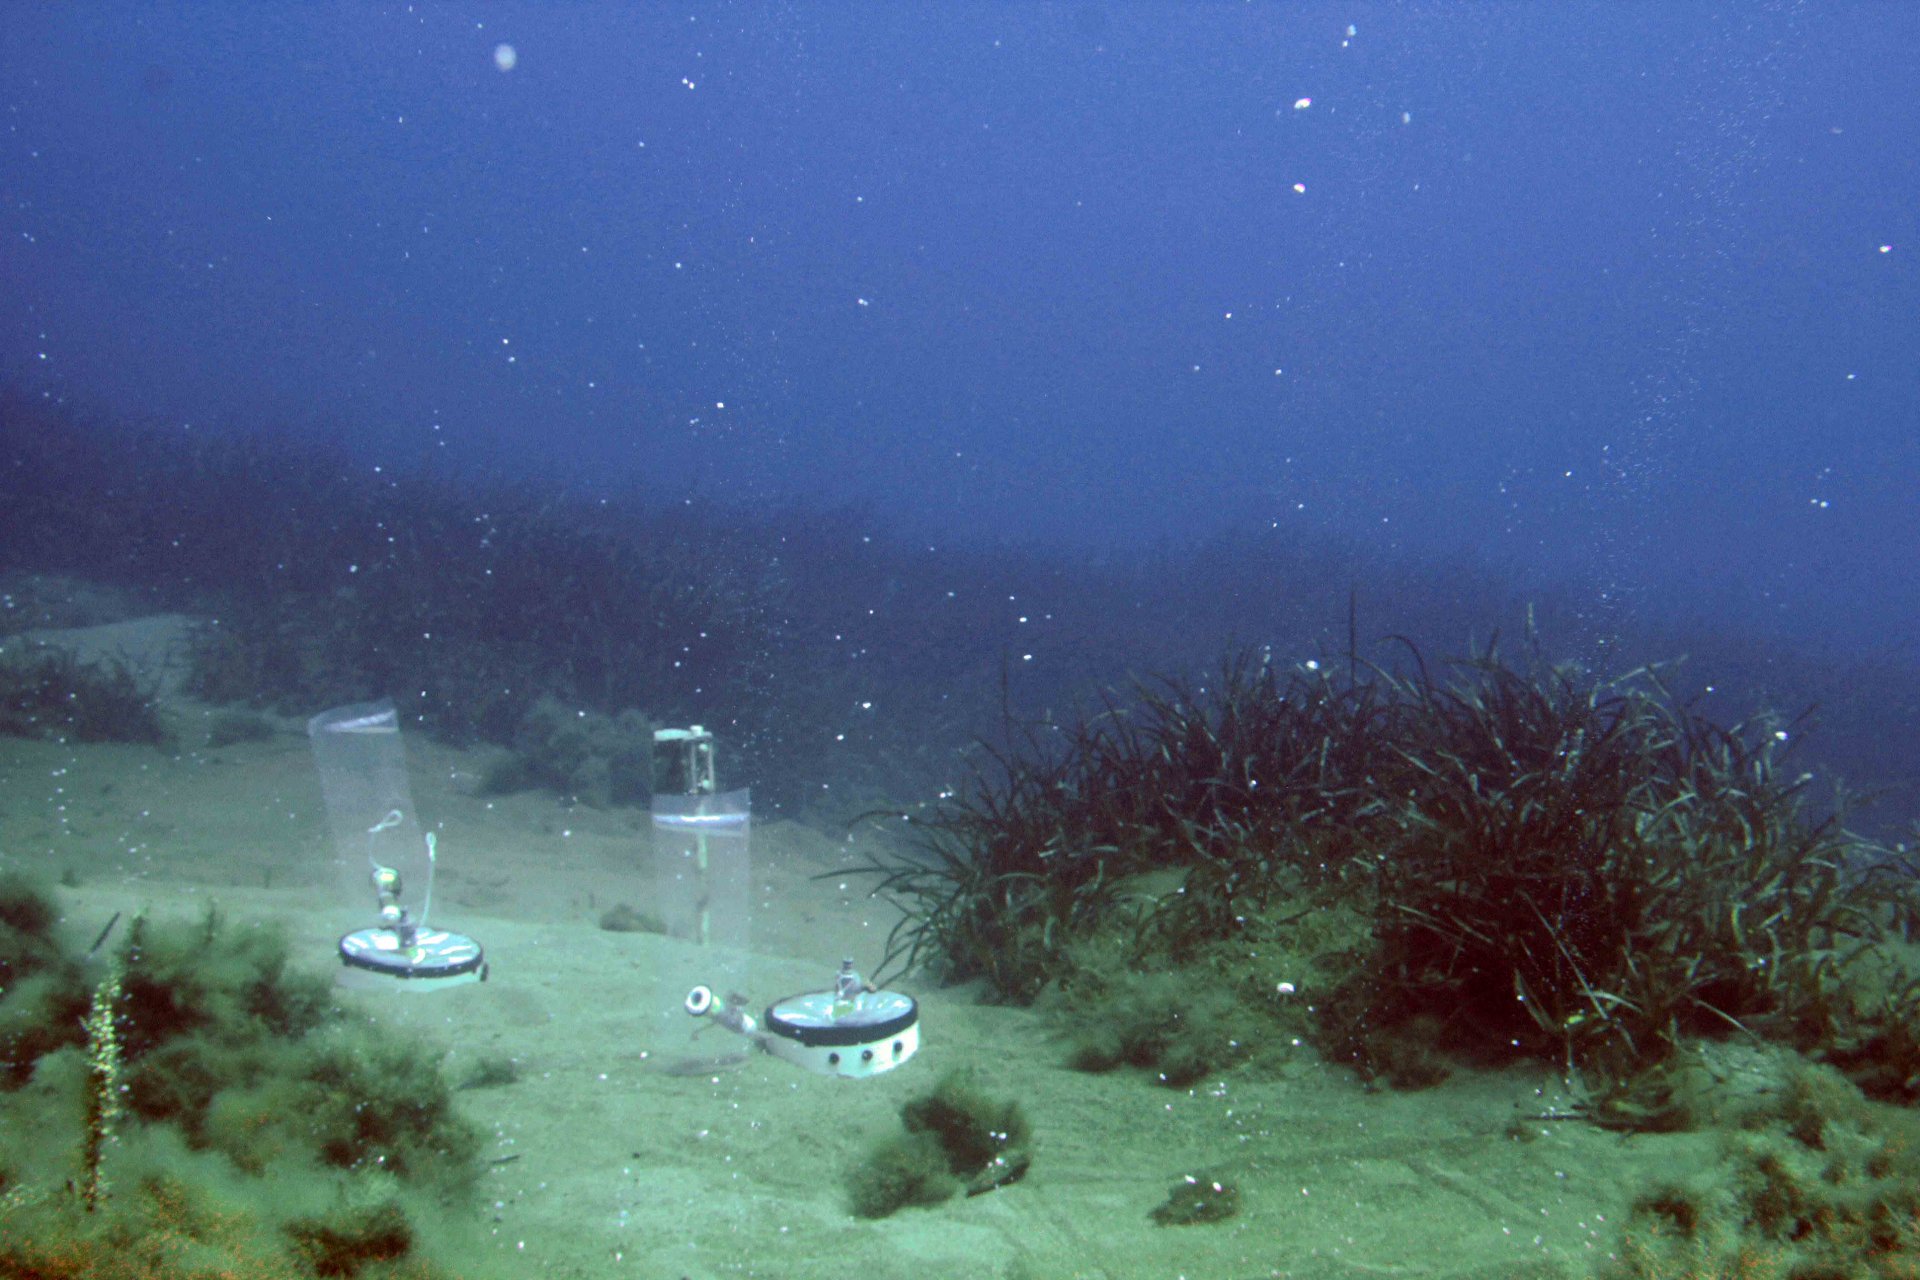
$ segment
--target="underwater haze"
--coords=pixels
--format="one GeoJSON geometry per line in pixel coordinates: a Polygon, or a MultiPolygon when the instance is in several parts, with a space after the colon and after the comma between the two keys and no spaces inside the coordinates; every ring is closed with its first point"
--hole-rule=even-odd
{"type": "Polygon", "coordinates": [[[666,1280],[1356,1280],[1917,1280],[1920,1231],[1920,0],[1349,0],[368,3],[357,0],[9,0],[0,11],[0,1278],[666,1280]]]}
{"type": "Polygon", "coordinates": [[[343,442],[372,465],[412,465],[433,449],[483,474],[550,477],[593,493],[689,494],[758,506],[855,504],[916,537],[1098,552],[1200,541],[1227,527],[1348,540],[1416,559],[1464,557],[1574,589],[1599,630],[1674,608],[1843,650],[1909,656],[1920,605],[1920,378],[1917,275],[1920,6],[1770,2],[1734,4],[44,4],[11,6],[1,42],[0,374],[15,392],[151,423],[343,442]]]}

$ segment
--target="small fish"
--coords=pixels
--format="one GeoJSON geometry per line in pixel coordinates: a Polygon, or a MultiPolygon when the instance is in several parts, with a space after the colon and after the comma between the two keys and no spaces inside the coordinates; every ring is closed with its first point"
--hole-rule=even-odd
{"type": "Polygon", "coordinates": [[[1226,1220],[1238,1213],[1238,1191],[1232,1184],[1204,1175],[1189,1175],[1172,1189],[1166,1201],[1152,1211],[1150,1215],[1155,1223],[1162,1226],[1209,1224],[1226,1220]]]}
{"type": "Polygon", "coordinates": [[[1031,1154],[1023,1149],[1017,1149],[996,1156],[966,1183],[965,1194],[970,1197],[980,1195],[1012,1184],[1024,1177],[1030,1167],[1031,1154]]]}

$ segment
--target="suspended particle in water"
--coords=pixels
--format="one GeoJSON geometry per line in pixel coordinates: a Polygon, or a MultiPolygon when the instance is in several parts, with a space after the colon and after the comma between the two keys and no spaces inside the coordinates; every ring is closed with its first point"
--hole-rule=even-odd
{"type": "Polygon", "coordinates": [[[513,71],[517,64],[517,52],[514,46],[507,43],[499,43],[493,51],[493,60],[498,70],[504,73],[513,71]]]}

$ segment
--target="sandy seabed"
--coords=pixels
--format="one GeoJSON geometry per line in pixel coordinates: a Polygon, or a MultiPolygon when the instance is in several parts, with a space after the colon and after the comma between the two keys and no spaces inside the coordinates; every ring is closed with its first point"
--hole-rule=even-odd
{"type": "MultiPolygon", "coordinates": [[[[1228,1073],[1173,1091],[1131,1071],[1095,1076],[1069,1070],[1050,1024],[1033,1011],[979,1004],[972,990],[898,981],[921,1005],[922,1051],[901,1069],[864,1081],[817,1077],[762,1053],[705,1072],[688,1061],[729,1056],[740,1042],[685,1015],[681,1002],[694,982],[738,984],[758,1002],[828,985],[842,955],[875,964],[894,916],[857,878],[831,874],[861,859],[863,837],[762,819],[751,834],[750,946],[742,953],[598,927],[602,911],[621,901],[644,910],[654,889],[650,820],[643,811],[570,808],[550,794],[480,797],[475,784],[485,759],[411,737],[406,750],[419,817],[440,832],[433,923],[476,936],[491,958],[487,982],[425,994],[344,993],[349,1009],[422,1036],[456,1080],[482,1058],[514,1058],[518,1082],[458,1093],[459,1107],[491,1137],[478,1214],[504,1258],[523,1259],[526,1276],[667,1278],[1084,1277],[1246,1280],[1266,1276],[1586,1276],[1615,1249],[1634,1194],[1664,1173],[1715,1159],[1712,1135],[1621,1136],[1549,1117],[1567,1102],[1551,1072],[1467,1073],[1425,1093],[1372,1093],[1304,1047],[1277,1080],[1228,1073]],[[1002,1190],[869,1222],[849,1213],[844,1177],[876,1139],[897,1129],[899,1106],[957,1066],[970,1069],[983,1093],[1020,1100],[1034,1129],[1032,1172],[1002,1190]],[[1205,1171],[1239,1186],[1241,1212],[1220,1224],[1163,1228],[1148,1216],[1184,1176],[1205,1171]]],[[[280,921],[316,966],[333,966],[339,934],[370,923],[371,894],[356,895],[336,869],[312,754],[297,723],[267,741],[205,749],[206,707],[170,699],[182,747],[82,746],[0,738],[0,868],[76,882],[59,895],[73,937],[90,937],[116,912],[195,918],[214,902],[230,922],[280,921]]]]}

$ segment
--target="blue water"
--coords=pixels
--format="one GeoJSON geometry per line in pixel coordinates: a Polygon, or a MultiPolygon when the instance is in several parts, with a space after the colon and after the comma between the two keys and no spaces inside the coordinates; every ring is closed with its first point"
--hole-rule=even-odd
{"type": "Polygon", "coordinates": [[[15,5],[0,40],[0,380],[99,414],[346,441],[375,465],[414,465],[425,450],[505,473],[766,503],[864,503],[879,524],[925,537],[1101,549],[1193,541],[1226,526],[1341,538],[1435,560],[1460,555],[1568,584],[1590,598],[1597,624],[1676,607],[1852,652],[1908,651],[1920,605],[1920,342],[1918,5],[1341,4],[15,5]]]}
{"type": "MultiPolygon", "coordinates": [[[[1066,1077],[1035,1020],[930,991],[925,1062],[976,1059],[1049,1123],[1032,1181],[982,1206],[998,1227],[925,1216],[888,1238],[850,1229],[824,1178],[894,1101],[827,1110],[745,1068],[705,1096],[647,1039],[642,952],[587,923],[650,902],[634,740],[654,724],[712,729],[726,792],[753,791],[760,954],[876,969],[888,921],[833,872],[854,814],[911,807],[994,771],[976,736],[1042,755],[1122,716],[1128,674],[1191,674],[1235,642],[1245,662],[1432,665],[1541,618],[1545,659],[1588,665],[1571,683],[1687,653],[1668,687],[1717,722],[1778,708],[1742,734],[1808,802],[1914,857],[1920,767],[1920,0],[1139,0],[1135,3],[342,0],[10,0],[0,8],[0,636],[179,610],[154,649],[190,659],[193,701],[162,708],[188,735],[167,754],[9,739],[0,750],[1,859],[73,882],[73,930],[223,890],[289,910],[329,964],[335,938],[308,876],[323,826],[304,763],[270,732],[333,706],[393,698],[426,814],[469,871],[439,901],[486,942],[501,999],[459,1013],[460,1067],[526,1061],[525,1094],[462,1096],[495,1135],[484,1240],[550,1274],[750,1271],[951,1274],[1046,1274],[1041,1259],[1199,1275],[1418,1263],[1539,1269],[1617,1249],[1631,1197],[1688,1168],[1664,1204],[1735,1204],[1707,1176],[1757,1187],[1766,1113],[1742,1093],[1740,1165],[1712,1175],[1704,1135],[1599,1135],[1511,1072],[1427,1105],[1365,1095],[1317,1069],[1187,1091],[1066,1077]],[[1146,1225],[1152,1204],[1221,1142],[1248,1215],[1192,1246],[1146,1225]],[[257,750],[212,704],[274,711],[257,750]],[[1856,785],[1879,793],[1864,818],[1832,802],[1856,785]]],[[[75,1064],[0,1100],[40,1147],[83,1116],[75,1064]]],[[[1279,914],[1245,936],[1331,976],[1361,945],[1361,915],[1276,942],[1279,914]]],[[[1740,889],[1651,893],[1699,916],[1646,945],[1720,947],[1707,904],[1762,901],[1740,889]]],[[[216,1122],[260,1154],[268,1086],[250,1080],[216,1122]]],[[[51,1206],[12,1147],[0,1142],[16,1222],[51,1206]]],[[[1604,1020],[1611,1018],[1556,921],[1516,889],[1604,1020]]],[[[1772,983],[1841,982],[1840,965],[1776,963],[1772,983]]],[[[1774,1091],[1841,1108],[1837,1085],[1810,1074],[1774,1091]]],[[[1717,1079],[1764,1080],[1742,1036],[1717,1079]]],[[[254,1230],[213,1201],[180,1201],[222,1232],[254,1230]]],[[[1901,1049],[1863,1020],[1847,1057],[1901,1049]]],[[[1586,911],[1588,878],[1548,910],[1586,911]]],[[[316,1183],[264,1221],[321,1203],[316,1183]]]]}

